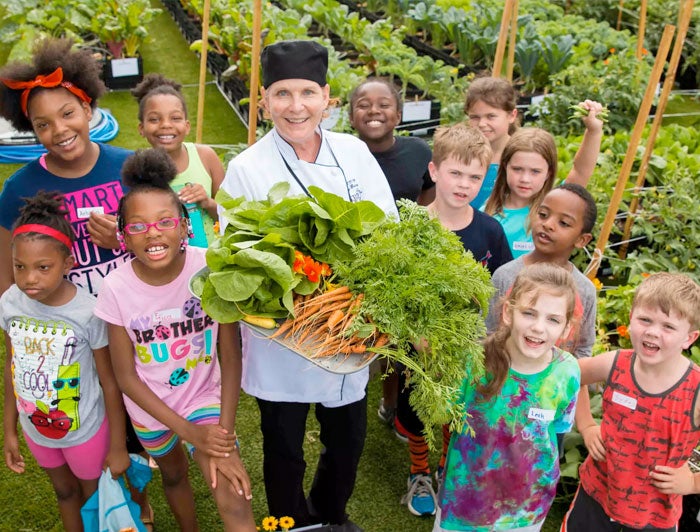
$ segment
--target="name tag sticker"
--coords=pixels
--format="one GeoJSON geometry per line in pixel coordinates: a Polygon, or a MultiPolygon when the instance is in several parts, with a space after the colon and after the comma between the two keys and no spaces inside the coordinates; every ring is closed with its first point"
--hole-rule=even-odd
{"type": "Polygon", "coordinates": [[[516,241],[514,242],[513,243],[513,249],[519,251],[530,251],[534,249],[534,243],[530,242],[522,241],[516,241]]]}
{"type": "Polygon", "coordinates": [[[637,405],[637,401],[635,398],[627,396],[616,391],[614,391],[612,397],[612,402],[619,405],[623,406],[632,410],[635,410],[637,405]]]}
{"type": "Polygon", "coordinates": [[[77,214],[78,218],[82,219],[89,218],[91,213],[93,212],[97,214],[104,214],[104,208],[101,206],[97,206],[95,207],[83,207],[77,209],[77,214]]]}
{"type": "Polygon", "coordinates": [[[152,316],[153,323],[165,322],[174,320],[178,320],[182,317],[182,312],[180,308],[174,308],[170,309],[166,309],[154,312],[152,316]]]}
{"type": "Polygon", "coordinates": [[[554,420],[555,412],[554,410],[550,410],[535,408],[530,408],[528,414],[528,419],[534,419],[542,421],[549,422],[554,420]]]}

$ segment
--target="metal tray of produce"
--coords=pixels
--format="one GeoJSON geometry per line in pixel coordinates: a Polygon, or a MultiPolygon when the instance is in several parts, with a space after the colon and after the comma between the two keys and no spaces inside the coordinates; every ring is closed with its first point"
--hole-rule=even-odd
{"type": "MultiPolygon", "coordinates": [[[[338,374],[349,374],[357,372],[361,370],[367,366],[378,357],[378,354],[370,352],[355,354],[340,354],[324,357],[313,357],[314,353],[310,350],[298,349],[286,338],[279,337],[270,340],[279,344],[321,368],[327,371],[338,374]]],[[[257,336],[266,338],[273,334],[274,329],[266,329],[241,321],[240,323],[253,331],[257,336]]],[[[194,274],[189,281],[189,289],[193,296],[199,298],[198,292],[192,288],[196,278],[206,276],[209,270],[205,267],[194,274]]]]}
{"type": "MultiPolygon", "coordinates": [[[[354,354],[339,354],[331,356],[321,357],[314,357],[312,351],[308,350],[298,349],[289,342],[287,338],[278,337],[270,340],[283,346],[291,351],[321,368],[332,373],[341,374],[349,374],[357,372],[368,366],[372,362],[380,355],[368,351],[364,353],[354,354]]],[[[242,321],[240,323],[250,329],[259,337],[267,338],[274,333],[274,329],[267,329],[252,325],[246,322],[242,321]]]]}

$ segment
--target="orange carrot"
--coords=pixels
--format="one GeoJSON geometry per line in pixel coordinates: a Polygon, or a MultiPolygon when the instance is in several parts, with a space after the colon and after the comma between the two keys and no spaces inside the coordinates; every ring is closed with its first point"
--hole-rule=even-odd
{"type": "Polygon", "coordinates": [[[291,329],[294,322],[295,321],[291,319],[287,319],[274,333],[269,336],[269,338],[275,338],[280,336],[284,334],[286,334],[287,331],[291,329]]]}
{"type": "Polygon", "coordinates": [[[327,321],[327,325],[328,329],[332,331],[344,318],[345,314],[342,309],[338,309],[333,312],[330,316],[327,321]]]}
{"type": "Polygon", "coordinates": [[[377,340],[373,345],[373,347],[377,348],[382,347],[388,343],[389,341],[389,337],[387,334],[383,333],[384,334],[381,334],[377,340]]]}

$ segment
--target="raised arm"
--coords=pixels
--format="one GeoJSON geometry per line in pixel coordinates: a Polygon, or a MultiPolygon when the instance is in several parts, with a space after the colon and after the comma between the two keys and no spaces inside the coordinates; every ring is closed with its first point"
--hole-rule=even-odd
{"type": "Polygon", "coordinates": [[[594,171],[599,153],[603,134],[603,123],[597,115],[603,110],[603,106],[597,102],[589,100],[584,100],[580,105],[588,109],[589,114],[581,119],[586,127],[583,137],[581,145],[574,157],[573,166],[568,175],[565,181],[571,183],[579,184],[586,187],[594,171]]]}

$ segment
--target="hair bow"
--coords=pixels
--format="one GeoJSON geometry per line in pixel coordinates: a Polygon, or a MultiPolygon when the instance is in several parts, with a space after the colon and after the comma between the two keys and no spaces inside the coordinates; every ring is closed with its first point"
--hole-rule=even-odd
{"type": "Polygon", "coordinates": [[[81,100],[89,104],[93,101],[83,90],[77,87],[70,82],[63,80],[63,71],[60,66],[54,71],[47,75],[38,75],[32,80],[26,81],[22,81],[0,78],[1,82],[10,89],[19,90],[23,90],[20,100],[21,109],[25,116],[28,116],[27,104],[29,95],[32,89],[37,87],[52,88],[60,86],[66,89],[81,100]]]}

